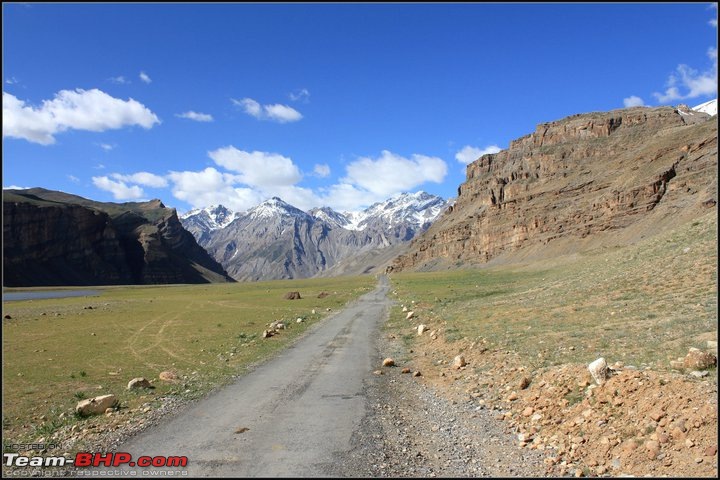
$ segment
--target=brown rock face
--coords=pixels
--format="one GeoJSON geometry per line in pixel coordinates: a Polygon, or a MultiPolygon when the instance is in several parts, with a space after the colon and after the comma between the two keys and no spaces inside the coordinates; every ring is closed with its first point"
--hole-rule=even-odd
{"type": "Polygon", "coordinates": [[[558,253],[569,253],[613,242],[630,242],[654,233],[663,224],[653,219],[671,219],[676,222],[697,217],[715,203],[717,196],[717,118],[698,112],[687,114],[670,107],[655,108],[633,108],[572,116],[559,121],[539,125],[534,133],[513,141],[508,149],[482,157],[467,166],[467,180],[459,187],[457,202],[422,235],[413,240],[408,252],[395,260],[390,271],[427,269],[461,263],[482,263],[524,252],[539,252],[554,245],[562,246],[558,253]]]}
{"type": "Polygon", "coordinates": [[[205,283],[211,281],[233,281],[182,226],[174,209],[167,208],[158,200],[148,202],[119,204],[96,202],[72,195],[38,188],[26,190],[3,190],[3,232],[4,286],[78,285],[185,283],[205,283]]]}

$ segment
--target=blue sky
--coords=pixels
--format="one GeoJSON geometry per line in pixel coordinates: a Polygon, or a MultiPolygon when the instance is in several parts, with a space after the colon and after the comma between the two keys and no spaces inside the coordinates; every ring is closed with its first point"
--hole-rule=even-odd
{"type": "Polygon", "coordinates": [[[355,210],[400,192],[424,190],[449,199],[465,179],[465,165],[483,153],[508,147],[510,141],[534,131],[536,124],[574,114],[642,105],[700,104],[717,96],[717,8],[710,3],[630,4],[191,4],[65,4],[3,3],[3,187],[47,187],[102,201],[134,201],[157,198],[180,211],[220,203],[241,211],[275,195],[303,209],[325,205],[341,210],[355,210]]]}

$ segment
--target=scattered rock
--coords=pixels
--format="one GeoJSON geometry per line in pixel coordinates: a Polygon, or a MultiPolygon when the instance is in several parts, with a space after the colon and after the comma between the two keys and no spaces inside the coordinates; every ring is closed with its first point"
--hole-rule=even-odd
{"type": "Polygon", "coordinates": [[[277,323],[275,327],[276,330],[284,330],[286,327],[284,323],[277,323]]]}
{"type": "Polygon", "coordinates": [[[305,321],[301,318],[297,318],[296,323],[302,323],[305,321]]]}
{"type": "Polygon", "coordinates": [[[423,324],[420,324],[417,328],[417,333],[419,336],[423,334],[426,330],[427,332],[427,326],[423,324]]]}
{"type": "Polygon", "coordinates": [[[153,388],[150,382],[146,378],[142,377],[136,377],[129,381],[127,387],[128,390],[143,388],[153,388]]]}
{"type": "Polygon", "coordinates": [[[407,312],[408,310],[406,306],[403,306],[402,308],[402,312],[407,312]]]}
{"type": "Polygon", "coordinates": [[[300,293],[296,291],[292,291],[294,292],[289,292],[285,294],[284,298],[288,300],[302,299],[301,298],[300,293]]]}
{"type": "Polygon", "coordinates": [[[690,348],[689,352],[684,359],[684,366],[687,368],[691,368],[697,370],[702,370],[716,365],[717,359],[715,355],[707,352],[703,352],[696,348],[690,348]]]}
{"type": "Polygon", "coordinates": [[[467,365],[466,361],[463,355],[457,355],[454,359],[453,363],[453,367],[457,369],[461,368],[467,365]]]}
{"type": "Polygon", "coordinates": [[[413,373],[413,377],[417,377],[422,376],[422,373],[420,371],[416,371],[413,373]]]}
{"type": "Polygon", "coordinates": [[[274,335],[274,331],[272,330],[264,330],[262,334],[262,338],[269,338],[273,336],[274,335]]]}
{"type": "Polygon", "coordinates": [[[4,316],[4,319],[12,319],[11,315],[7,314],[4,316]]]}
{"type": "Polygon", "coordinates": [[[588,368],[595,381],[598,385],[602,385],[606,381],[608,377],[608,368],[605,359],[601,357],[591,363],[588,368]]]}
{"type": "Polygon", "coordinates": [[[243,433],[249,430],[249,428],[247,427],[240,427],[236,429],[234,433],[239,434],[243,433]]]}
{"type": "Polygon", "coordinates": [[[709,372],[705,370],[701,371],[693,371],[688,374],[690,375],[697,378],[701,378],[705,377],[709,375],[709,372]]]}
{"type": "Polygon", "coordinates": [[[395,365],[395,363],[393,359],[391,358],[385,358],[382,363],[383,366],[386,367],[391,367],[395,365]]]}
{"type": "MultiPolygon", "coordinates": [[[[326,297],[330,295],[328,292],[323,291],[319,294],[318,294],[317,298],[321,299],[326,297]]],[[[297,294],[299,295],[299,293],[297,294]]],[[[297,297],[299,298],[299,296],[297,297]]]]}
{"type": "Polygon", "coordinates": [[[522,414],[524,417],[528,417],[532,415],[533,415],[534,411],[533,407],[528,406],[523,410],[522,414]]]}
{"type": "Polygon", "coordinates": [[[401,372],[402,374],[406,374],[411,373],[411,369],[406,367],[404,368],[403,368],[401,372]]]}
{"type": "Polygon", "coordinates": [[[526,389],[530,384],[530,378],[524,376],[520,382],[519,387],[522,390],[526,389]]]}
{"type": "Polygon", "coordinates": [[[514,401],[518,399],[519,398],[516,392],[514,391],[510,393],[510,394],[507,398],[508,401],[514,401]]]}
{"type": "Polygon", "coordinates": [[[381,370],[376,370],[372,372],[374,373],[372,374],[378,375],[382,375],[385,373],[381,370]]]}
{"type": "Polygon", "coordinates": [[[409,311],[406,316],[406,320],[408,320],[414,317],[415,313],[414,311],[409,311]]]}
{"type": "Polygon", "coordinates": [[[76,406],[75,412],[82,416],[86,416],[104,413],[108,408],[112,408],[116,406],[118,402],[116,397],[112,394],[108,394],[80,401],[76,406]]]}
{"type": "Polygon", "coordinates": [[[711,457],[716,455],[717,453],[717,449],[718,449],[717,445],[712,445],[714,446],[709,446],[705,448],[704,453],[705,456],[709,456],[711,457]]]}
{"type": "Polygon", "coordinates": [[[316,310],[314,308],[311,312],[311,314],[315,315],[316,314],[316,310]]]}

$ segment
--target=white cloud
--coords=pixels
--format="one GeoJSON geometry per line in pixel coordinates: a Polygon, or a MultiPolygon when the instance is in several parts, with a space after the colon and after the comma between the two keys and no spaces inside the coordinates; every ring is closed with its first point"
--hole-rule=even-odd
{"type": "Polygon", "coordinates": [[[75,183],[79,183],[80,181],[81,180],[77,177],[76,177],[73,175],[68,174],[67,177],[69,180],[75,183]]]}
{"type": "Polygon", "coordinates": [[[47,145],[55,143],[55,134],[71,129],[99,132],[111,129],[118,129],[125,126],[138,125],[147,129],[160,122],[157,116],[145,106],[131,98],[126,101],[111,96],[97,89],[87,90],[77,89],[59,91],[53,100],[44,100],[41,107],[37,108],[27,105],[13,95],[3,92],[3,136],[25,139],[31,142],[47,145]]]}
{"type": "Polygon", "coordinates": [[[126,175],[115,173],[111,174],[111,177],[119,181],[141,185],[156,188],[168,187],[168,180],[164,177],[147,172],[138,172],[130,175],[126,175]]]}
{"type": "Polygon", "coordinates": [[[464,164],[468,164],[476,160],[482,156],[486,154],[493,154],[502,151],[500,147],[496,145],[492,145],[482,148],[475,147],[467,145],[457,152],[455,156],[456,160],[464,164]]]}
{"type": "Polygon", "coordinates": [[[328,205],[337,211],[357,211],[374,203],[385,200],[389,197],[378,195],[348,183],[339,183],[331,186],[328,190],[323,198],[323,204],[328,205]]]}
{"type": "Polygon", "coordinates": [[[712,64],[709,69],[701,73],[685,64],[678,65],[675,72],[671,74],[667,82],[667,88],[664,93],[653,93],[660,103],[667,103],[679,100],[692,99],[703,96],[707,96],[712,97],[717,95],[717,48],[711,47],[707,50],[707,55],[712,64]]]}
{"type": "Polygon", "coordinates": [[[628,97],[623,99],[623,103],[625,108],[633,107],[644,106],[645,104],[642,98],[633,95],[633,96],[628,97]]]}
{"type": "Polygon", "coordinates": [[[18,81],[15,77],[12,77],[5,79],[5,83],[9,85],[17,84],[18,82],[18,81]]]}
{"type": "Polygon", "coordinates": [[[222,204],[236,211],[244,211],[260,203],[263,199],[261,194],[255,190],[248,188],[235,188],[234,186],[237,182],[237,176],[220,172],[214,168],[210,167],[198,172],[186,171],[181,172],[171,171],[168,176],[173,183],[172,193],[177,199],[188,202],[193,208],[200,208],[215,204],[222,204]]]}
{"type": "Polygon", "coordinates": [[[244,112],[260,120],[271,120],[280,123],[286,123],[298,121],[303,118],[302,114],[293,108],[286,105],[278,104],[262,105],[256,101],[250,98],[244,98],[240,100],[231,99],[234,105],[241,107],[244,112]]]}
{"type": "Polygon", "coordinates": [[[709,25],[715,28],[717,28],[718,24],[718,20],[716,19],[712,19],[708,21],[708,23],[709,25]]]}
{"type": "Polygon", "coordinates": [[[104,164],[98,164],[92,168],[96,169],[104,169],[106,168],[104,164]]]}
{"type": "Polygon", "coordinates": [[[101,143],[97,145],[104,150],[107,151],[111,151],[113,148],[114,150],[115,145],[113,145],[105,143],[101,143]]]}
{"type": "Polygon", "coordinates": [[[231,146],[207,152],[211,159],[218,165],[232,171],[240,173],[238,180],[245,184],[256,187],[265,187],[289,185],[297,183],[302,177],[298,168],[290,158],[274,153],[254,151],[250,152],[243,151],[231,146]]]}
{"type": "Polygon", "coordinates": [[[118,84],[127,84],[132,83],[123,76],[118,76],[116,77],[110,77],[108,80],[113,83],[118,84]]]}
{"type": "Polygon", "coordinates": [[[329,176],[331,172],[329,165],[325,164],[315,164],[314,169],[314,174],[319,177],[324,178],[329,176]]]}
{"type": "Polygon", "coordinates": [[[340,181],[357,186],[374,194],[385,197],[412,189],[426,182],[441,183],[447,173],[447,164],[440,158],[414,154],[410,160],[383,149],[380,157],[376,159],[364,157],[350,163],[346,168],[347,176],[340,181]]]}
{"type": "Polygon", "coordinates": [[[309,91],[305,88],[301,88],[303,89],[296,90],[288,94],[289,98],[293,101],[298,101],[306,103],[309,99],[310,95],[309,91]]]}
{"type": "Polygon", "coordinates": [[[175,115],[180,118],[184,118],[200,122],[211,122],[214,120],[212,116],[213,115],[191,111],[189,111],[179,114],[175,115]]]}
{"type": "Polygon", "coordinates": [[[14,190],[24,190],[32,188],[33,187],[25,187],[13,185],[7,187],[3,187],[3,190],[7,189],[14,190]]]}
{"type": "Polygon", "coordinates": [[[106,176],[102,176],[100,177],[92,177],[93,184],[98,188],[112,193],[114,198],[117,200],[136,200],[142,198],[144,194],[143,190],[137,186],[129,186],[122,181],[115,181],[111,180],[106,176]]]}
{"type": "Polygon", "coordinates": [[[139,76],[140,80],[147,84],[151,83],[152,82],[151,78],[144,72],[142,70],[139,74],[139,76]]]}

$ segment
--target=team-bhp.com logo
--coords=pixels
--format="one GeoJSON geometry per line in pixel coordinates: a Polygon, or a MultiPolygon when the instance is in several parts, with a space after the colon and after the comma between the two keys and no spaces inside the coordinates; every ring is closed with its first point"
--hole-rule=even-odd
{"type": "Polygon", "coordinates": [[[174,468],[187,466],[188,460],[187,456],[140,456],[134,461],[131,454],[125,452],[103,453],[96,453],[78,452],[74,459],[61,456],[33,457],[24,456],[14,453],[4,453],[4,465],[10,467],[56,467],[73,466],[77,468],[90,467],[121,467],[125,466],[134,467],[167,467],[174,468]]]}

